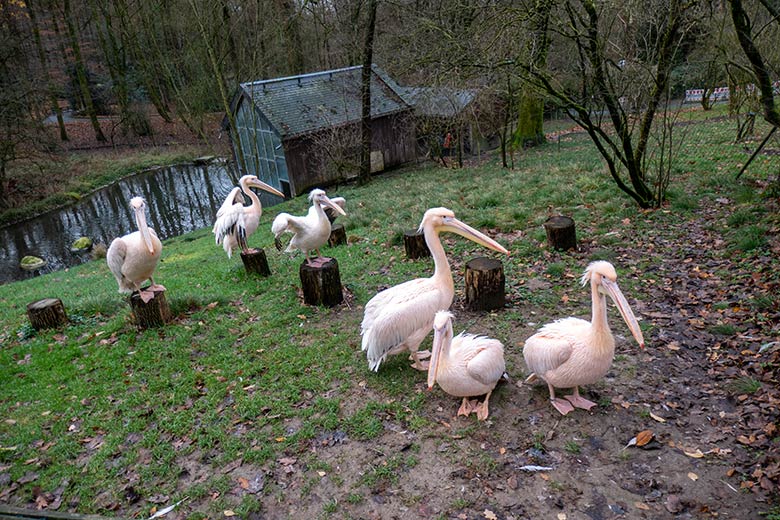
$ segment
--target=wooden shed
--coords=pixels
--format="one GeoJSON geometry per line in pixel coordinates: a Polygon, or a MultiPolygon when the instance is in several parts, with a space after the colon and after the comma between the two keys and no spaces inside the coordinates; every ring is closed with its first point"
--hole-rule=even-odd
{"type": "MultiPolygon", "coordinates": [[[[361,78],[362,66],[351,67],[296,76],[242,83],[232,105],[239,136],[230,135],[233,151],[240,166],[239,153],[244,159],[245,173],[252,174],[289,196],[296,196],[315,186],[324,186],[357,176],[360,158],[361,78]]],[[[415,128],[411,108],[400,93],[400,87],[377,66],[373,64],[371,80],[372,172],[412,161],[415,157],[415,128]]]]}

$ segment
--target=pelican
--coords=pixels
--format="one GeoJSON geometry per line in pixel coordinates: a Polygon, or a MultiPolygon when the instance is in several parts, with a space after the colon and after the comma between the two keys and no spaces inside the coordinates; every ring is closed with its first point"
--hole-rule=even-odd
{"type": "Polygon", "coordinates": [[[592,315],[591,322],[571,317],[562,319],[546,325],[525,342],[523,353],[526,364],[531,373],[526,382],[531,382],[538,376],[547,383],[552,404],[563,416],[572,411],[575,407],[589,410],[596,404],[579,396],[579,386],[593,383],[605,375],[610,368],[614,355],[615,341],[607,322],[606,294],[611,297],[640,347],[644,349],[644,340],[641,330],[633,313],[616,282],[617,276],[614,266],[607,261],[596,261],[589,264],[580,281],[584,287],[590,281],[592,300],[592,315]],[[574,389],[573,394],[562,399],[555,397],[554,387],[574,389]]]}
{"type": "Polygon", "coordinates": [[[328,240],[331,230],[331,223],[323,208],[327,207],[342,215],[347,215],[343,209],[328,198],[324,190],[314,188],[309,195],[309,200],[313,203],[306,216],[293,216],[287,213],[281,213],[276,216],[272,224],[272,231],[275,236],[275,242],[277,249],[281,250],[282,244],[279,238],[284,232],[291,232],[293,236],[285,252],[291,252],[298,248],[304,253],[307,264],[314,267],[320,267],[329,260],[321,256],[320,249],[328,240]],[[317,255],[316,259],[310,259],[308,254],[312,251],[316,251],[317,255]]]}
{"type": "Polygon", "coordinates": [[[163,286],[154,284],[152,276],[161,255],[162,245],[155,231],[147,226],[145,214],[145,200],[140,197],[133,197],[130,201],[130,205],[134,212],[138,231],[114,239],[107,250],[106,259],[109,268],[117,281],[120,293],[125,293],[138,291],[141,298],[146,303],[153,299],[155,290],[166,290],[163,286]],[[141,290],[140,286],[147,278],[152,284],[145,290],[141,290]]]}
{"type": "MultiPolygon", "coordinates": [[[[332,225],[338,215],[329,205],[321,204],[326,215],[332,225]]],[[[333,203],[345,210],[346,202],[345,197],[335,197],[330,199],[333,203]]]]}
{"type": "Polygon", "coordinates": [[[269,185],[261,181],[255,175],[245,175],[240,178],[238,186],[233,188],[218,211],[213,229],[217,245],[221,244],[230,259],[233,249],[240,248],[243,254],[248,251],[247,238],[256,231],[262,212],[262,206],[258,197],[249,187],[255,187],[284,198],[283,194],[269,185]],[[247,195],[252,203],[248,206],[243,205],[244,199],[241,192],[247,195]]]}
{"type": "Polygon", "coordinates": [[[439,237],[441,231],[453,232],[495,251],[508,254],[505,248],[490,238],[457,219],[452,211],[446,208],[432,208],[425,212],[420,227],[434,260],[435,269],[432,277],[411,280],[378,293],[366,305],[361,327],[362,350],[367,352],[369,368],[376,371],[388,355],[398,354],[407,350],[411,351],[410,359],[414,361],[413,367],[419,370],[428,370],[422,360],[429,352],[418,352],[419,345],[431,330],[436,312],[450,308],[454,295],[454,285],[449,264],[439,237]]]}
{"type": "Polygon", "coordinates": [[[488,400],[499,379],[503,376],[505,369],[503,346],[500,341],[482,336],[478,336],[464,332],[453,338],[453,314],[447,311],[438,311],[434,318],[434,336],[427,382],[429,390],[433,388],[434,383],[438,382],[440,387],[448,394],[463,398],[457,414],[467,416],[472,412],[476,412],[478,420],[485,420],[488,416],[488,400]],[[468,397],[486,394],[484,402],[470,401],[468,397]]]}

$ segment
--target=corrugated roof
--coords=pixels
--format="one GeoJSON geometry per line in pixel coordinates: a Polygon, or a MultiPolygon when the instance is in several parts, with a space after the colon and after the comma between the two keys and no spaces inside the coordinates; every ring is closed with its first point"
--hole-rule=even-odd
{"type": "MultiPolygon", "coordinates": [[[[362,108],[361,99],[361,77],[362,65],[296,76],[243,83],[241,87],[284,139],[322,129],[360,120],[362,108]]],[[[374,64],[371,77],[371,116],[375,118],[411,108],[401,96],[399,86],[374,64]]]]}
{"type": "Polygon", "coordinates": [[[406,102],[414,107],[416,112],[420,115],[431,117],[452,117],[458,114],[476,98],[476,91],[472,90],[462,90],[444,87],[399,87],[406,102]]]}

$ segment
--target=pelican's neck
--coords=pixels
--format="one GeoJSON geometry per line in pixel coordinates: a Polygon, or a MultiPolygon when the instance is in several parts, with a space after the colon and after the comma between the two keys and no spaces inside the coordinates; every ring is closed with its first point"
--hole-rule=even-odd
{"type": "Polygon", "coordinates": [[[143,205],[141,208],[135,209],[135,217],[137,226],[140,233],[146,246],[150,253],[152,252],[153,248],[151,235],[149,229],[147,225],[143,205]]]}
{"type": "Polygon", "coordinates": [[[262,212],[262,206],[259,198],[256,193],[252,190],[244,183],[241,184],[242,190],[252,202],[251,207],[261,214],[262,212]]]}
{"type": "Polygon", "coordinates": [[[317,215],[319,221],[325,220],[329,223],[331,222],[330,221],[327,216],[324,209],[320,203],[316,201],[313,201],[313,205],[312,207],[314,208],[317,215]]]}
{"type": "Polygon", "coordinates": [[[433,278],[443,280],[454,290],[454,284],[452,278],[451,269],[449,264],[442,244],[439,235],[438,231],[431,226],[426,226],[423,231],[426,243],[434,260],[435,268],[433,278]]]}
{"type": "Polygon", "coordinates": [[[611,338],[612,336],[607,320],[607,306],[606,297],[598,291],[598,285],[595,281],[591,281],[592,307],[591,332],[594,338],[593,345],[597,348],[610,348],[614,349],[614,343],[611,338]]]}

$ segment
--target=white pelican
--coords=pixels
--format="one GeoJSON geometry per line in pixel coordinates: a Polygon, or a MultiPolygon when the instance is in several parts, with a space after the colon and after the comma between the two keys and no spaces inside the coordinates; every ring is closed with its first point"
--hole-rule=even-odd
{"type": "Polygon", "coordinates": [[[331,232],[331,224],[323,208],[327,207],[331,208],[341,215],[347,215],[343,209],[328,198],[324,190],[314,188],[309,195],[309,200],[313,203],[306,216],[294,216],[287,213],[281,213],[276,216],[272,224],[272,231],[275,236],[275,242],[277,249],[281,250],[282,244],[279,238],[283,233],[288,232],[294,234],[285,252],[291,252],[297,249],[301,250],[304,254],[308,264],[315,267],[321,267],[328,259],[321,257],[320,248],[327,242],[331,232]],[[316,259],[310,259],[308,254],[312,251],[316,251],[317,255],[316,259]]]}
{"type": "Polygon", "coordinates": [[[144,302],[147,303],[154,298],[153,290],[164,290],[163,286],[154,284],[152,276],[160,257],[162,245],[154,229],[149,228],[146,223],[144,198],[134,196],[130,201],[130,205],[134,212],[138,231],[114,239],[107,250],[106,259],[109,268],[117,280],[120,294],[137,291],[144,302]],[[146,290],[141,290],[140,286],[147,278],[152,283],[146,290]]]}
{"type": "Polygon", "coordinates": [[[454,232],[490,249],[508,254],[505,248],[490,238],[455,218],[454,213],[446,208],[432,208],[425,212],[420,227],[424,234],[425,240],[434,260],[435,270],[432,277],[411,280],[378,293],[366,305],[361,327],[362,350],[366,351],[370,370],[376,371],[387,356],[410,350],[415,369],[426,370],[425,364],[420,361],[429,352],[418,352],[419,345],[431,330],[436,312],[450,308],[454,295],[454,285],[449,264],[439,237],[441,231],[454,232]]]}
{"type": "Polygon", "coordinates": [[[582,277],[581,282],[583,286],[590,282],[592,297],[592,317],[591,322],[571,317],[559,320],[544,326],[525,342],[523,353],[526,364],[531,373],[526,382],[531,382],[538,376],[547,383],[552,404],[564,416],[576,407],[589,410],[596,404],[579,396],[579,386],[593,383],[605,375],[610,368],[614,355],[615,341],[607,322],[607,308],[605,295],[609,295],[615,303],[620,313],[640,347],[644,349],[644,340],[641,330],[633,313],[616,282],[617,275],[614,267],[606,261],[596,261],[589,264],[582,277]],[[574,389],[573,394],[562,399],[555,397],[554,387],[574,389]]]}
{"type": "Polygon", "coordinates": [[[255,187],[284,198],[283,194],[269,185],[261,181],[255,175],[245,175],[240,178],[239,183],[240,187],[234,187],[231,191],[218,211],[213,229],[217,245],[221,244],[230,259],[233,249],[240,248],[245,254],[248,250],[246,239],[257,230],[262,211],[262,206],[258,197],[249,187],[255,187]],[[244,206],[244,199],[241,192],[247,195],[252,202],[250,206],[244,206]]]}
{"type": "Polygon", "coordinates": [[[467,416],[472,412],[476,412],[478,420],[485,420],[488,416],[488,401],[493,390],[505,371],[505,366],[503,346],[500,341],[482,336],[478,336],[464,332],[453,338],[453,314],[447,311],[438,311],[434,319],[434,336],[427,382],[429,391],[436,381],[446,393],[463,399],[457,414],[467,416]],[[480,404],[476,401],[470,401],[468,397],[486,394],[484,402],[480,404]]]}

